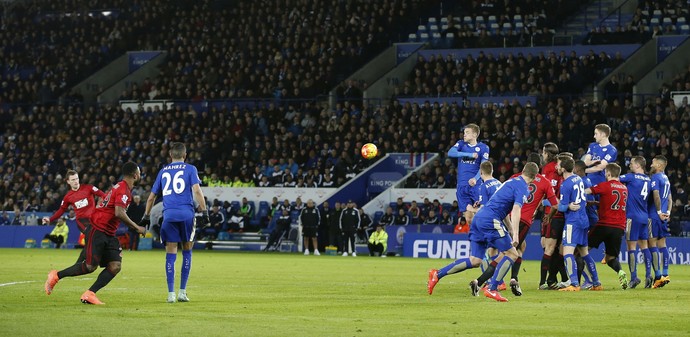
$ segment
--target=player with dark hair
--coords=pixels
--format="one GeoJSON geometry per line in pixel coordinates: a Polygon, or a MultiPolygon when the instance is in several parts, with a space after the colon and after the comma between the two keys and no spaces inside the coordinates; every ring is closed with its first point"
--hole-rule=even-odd
{"type": "Polygon", "coordinates": [[[595,185],[605,181],[605,169],[607,164],[615,162],[617,158],[617,149],[610,143],[609,138],[612,129],[606,124],[599,124],[595,126],[594,135],[595,142],[590,143],[586,154],[584,158],[584,161],[587,166],[586,173],[590,179],[593,185],[595,185]]]}
{"type": "Polygon", "coordinates": [[[485,296],[503,302],[508,301],[497,290],[498,282],[504,278],[519,255],[514,247],[518,242],[518,225],[522,207],[528,195],[527,186],[534,178],[538,172],[538,167],[533,163],[528,163],[523,170],[523,174],[519,177],[510,179],[503,184],[490,199],[487,204],[478,211],[472,222],[469,236],[471,243],[471,251],[470,258],[459,259],[439,270],[433,269],[429,272],[427,287],[428,293],[432,294],[434,288],[440,279],[447,275],[456,273],[479,266],[488,246],[498,249],[503,255],[492,277],[488,289],[484,291],[485,296]],[[503,222],[510,215],[507,225],[511,229],[510,234],[503,222]]]}
{"type": "MultiPolygon", "coordinates": [[[[598,202],[594,194],[587,194],[587,204],[586,211],[589,222],[589,229],[593,228],[597,223],[599,219],[598,214],[597,206],[598,202]]],[[[573,172],[581,178],[583,182],[585,189],[591,188],[593,185],[589,177],[587,177],[585,172],[587,167],[584,161],[580,160],[576,160],[574,164],[574,168],[573,172]]]]}
{"type": "Polygon", "coordinates": [[[634,288],[641,282],[637,275],[637,249],[638,243],[643,255],[646,273],[646,283],[647,287],[651,287],[653,282],[653,278],[651,274],[651,269],[652,259],[647,240],[649,239],[648,220],[648,201],[649,197],[651,180],[645,173],[646,161],[644,157],[638,156],[633,156],[630,162],[630,172],[620,176],[620,181],[625,184],[628,190],[628,199],[626,207],[626,235],[628,254],[628,263],[630,271],[630,279],[629,288],[634,288]]]}
{"type": "MultiPolygon", "coordinates": [[[[539,290],[558,289],[557,274],[561,274],[562,282],[559,284],[563,287],[567,282],[568,276],[565,270],[564,258],[559,249],[562,239],[563,230],[565,223],[564,214],[558,211],[558,206],[545,208],[545,214],[542,224],[542,230],[544,254],[541,261],[541,269],[539,290]]],[[[562,158],[573,158],[572,153],[567,152],[563,152],[555,156],[555,160],[546,164],[542,170],[549,173],[544,175],[553,183],[555,198],[560,199],[560,187],[562,183],[564,171],[557,166],[557,161],[562,158]]],[[[543,150],[542,156],[551,160],[554,158],[551,153],[543,150]]]]}
{"type": "Polygon", "coordinates": [[[580,286],[574,253],[576,249],[585,262],[586,268],[584,274],[590,273],[587,276],[593,285],[589,290],[603,290],[596,271],[596,265],[592,258],[588,253],[587,231],[589,224],[585,210],[586,202],[584,185],[581,178],[573,173],[574,165],[574,160],[567,156],[559,156],[558,163],[558,167],[563,170],[563,175],[564,179],[561,185],[561,199],[558,205],[558,210],[564,213],[565,223],[562,236],[562,247],[566,267],[569,275],[569,285],[559,291],[580,291],[580,286]]]}
{"type": "Polygon", "coordinates": [[[588,245],[590,250],[599,247],[602,242],[605,244],[605,258],[607,265],[617,273],[619,282],[622,289],[627,289],[628,283],[626,274],[621,268],[618,258],[620,252],[621,242],[626,226],[626,208],[628,196],[628,189],[619,179],[621,168],[618,164],[614,163],[607,164],[605,173],[608,180],[584,190],[586,194],[590,194],[599,195],[598,220],[595,226],[590,229],[588,237],[588,245]]]}
{"type": "Polygon", "coordinates": [[[669,222],[671,210],[673,203],[669,180],[664,171],[667,165],[667,160],[665,156],[661,155],[657,155],[652,161],[650,170],[652,198],[649,199],[648,210],[650,225],[649,245],[652,256],[652,264],[655,274],[654,282],[651,288],[657,288],[662,287],[670,282],[670,278],[668,275],[668,250],[666,244],[666,237],[670,236],[669,227],[669,222]]]}
{"type": "Polygon", "coordinates": [[[210,222],[204,196],[200,186],[201,181],[198,176],[197,168],[193,165],[185,162],[187,154],[185,144],[177,142],[171,144],[169,154],[172,161],[160,170],[152,187],[146,203],[146,207],[140,225],[147,226],[150,222],[150,213],[158,194],[162,194],[163,202],[163,220],[160,237],[166,248],[166,275],[168,290],[167,302],[172,304],[176,301],[189,302],[186,291],[187,282],[191,270],[192,256],[192,248],[194,243],[195,229],[195,213],[194,200],[202,213],[202,218],[200,226],[204,226],[210,222]],[[178,243],[182,243],[182,253],[183,259],[181,271],[180,291],[176,299],[174,290],[175,268],[178,247],[178,243]]]}
{"type": "Polygon", "coordinates": [[[130,228],[136,229],[139,234],[145,234],[146,229],[138,225],[127,216],[126,210],[132,200],[131,189],[140,178],[141,174],[138,166],[132,162],[126,162],[122,168],[123,180],[114,185],[98,205],[91,217],[91,226],[86,228],[85,259],[61,271],[53,270],[49,273],[44,286],[46,294],[50,295],[58,281],[63,278],[92,273],[100,266],[105,268],[98,276],[96,280],[90,288],[81,295],[81,302],[87,304],[105,304],[98,299],[95,293],[108,284],[121,270],[121,249],[118,239],[114,236],[121,220],[130,228]]]}
{"type": "Polygon", "coordinates": [[[447,153],[448,157],[454,158],[458,158],[457,177],[457,186],[456,195],[458,203],[459,211],[463,213],[468,223],[470,223],[473,216],[472,207],[474,203],[475,197],[473,189],[480,177],[480,164],[489,159],[489,147],[485,144],[477,141],[480,131],[479,126],[475,124],[467,124],[463,131],[463,140],[459,140],[447,153]]]}

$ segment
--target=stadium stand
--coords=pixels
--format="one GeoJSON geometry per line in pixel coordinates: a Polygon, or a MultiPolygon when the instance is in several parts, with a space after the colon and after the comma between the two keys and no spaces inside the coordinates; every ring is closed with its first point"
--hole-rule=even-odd
{"type": "MultiPolygon", "coordinates": [[[[271,184],[298,184],[297,180],[323,182],[328,174],[337,187],[368,165],[356,152],[364,142],[374,141],[382,152],[438,152],[443,158],[405,184],[410,187],[435,187],[441,177],[446,188],[454,187],[456,174],[453,160],[444,157],[448,147],[460,138],[461,126],[474,121],[482,127],[482,140],[490,144],[498,178],[503,180],[519,170],[528,152],[539,151],[543,142],[554,141],[564,149],[582,156],[586,143],[581,135],[589,135],[594,124],[607,121],[614,129],[611,141],[618,147],[623,165],[633,154],[666,154],[670,159],[668,171],[679,207],[688,205],[690,140],[690,112],[687,105],[676,107],[667,95],[669,88],[690,90],[690,71],[677,75],[657,97],[635,107],[630,100],[597,102],[577,96],[580,84],[558,84],[565,72],[572,83],[580,75],[583,84],[592,83],[623,60],[606,54],[583,55],[549,54],[530,56],[508,55],[478,55],[468,59],[421,59],[399,96],[424,97],[424,104],[401,103],[394,99],[379,106],[360,106],[343,102],[333,110],[316,104],[243,107],[229,104],[198,112],[181,104],[158,110],[136,112],[111,105],[83,106],[69,89],[76,82],[126,49],[166,49],[172,54],[161,77],[138,84],[122,98],[149,97],[195,99],[257,96],[278,97],[309,98],[329,89],[382,47],[420,26],[421,1],[412,1],[405,6],[395,1],[376,3],[355,0],[350,7],[340,2],[310,2],[302,8],[269,7],[269,2],[238,2],[237,8],[214,1],[166,3],[159,1],[132,4],[116,0],[96,2],[97,10],[85,10],[74,2],[48,1],[50,11],[20,7],[7,22],[8,30],[1,33],[8,43],[3,50],[0,119],[0,206],[8,212],[55,211],[67,188],[62,176],[68,167],[79,170],[82,181],[106,189],[119,178],[118,167],[131,159],[141,164],[143,180],[133,193],[145,194],[161,164],[167,162],[167,143],[180,140],[189,145],[189,161],[199,167],[205,184],[256,186],[265,178],[271,184]],[[479,106],[433,103],[436,96],[549,93],[551,83],[555,93],[575,96],[568,99],[542,99],[529,107],[516,104],[479,106]],[[330,20],[329,34],[301,39],[307,30],[316,32],[330,20]],[[396,28],[369,41],[370,34],[390,25],[396,28]],[[230,36],[235,27],[247,27],[234,42],[230,36]],[[286,32],[281,40],[266,40],[277,31],[286,32]],[[219,41],[210,38],[208,31],[218,29],[219,41]],[[232,17],[232,25],[221,23],[221,17],[232,17]],[[328,66],[343,61],[344,68],[328,66]],[[397,12],[390,22],[382,18],[397,12]],[[320,69],[307,77],[308,69],[320,69]]],[[[422,25],[430,34],[444,34],[443,26],[487,24],[514,31],[522,21],[523,29],[550,29],[568,13],[535,13],[535,9],[511,7],[500,13],[493,7],[435,17],[422,25]]],[[[667,11],[672,23],[682,26],[683,10],[667,11]]],[[[476,40],[469,39],[460,45],[481,46],[481,32],[476,40]]],[[[261,204],[253,222],[261,221],[266,210],[261,204]]]]}

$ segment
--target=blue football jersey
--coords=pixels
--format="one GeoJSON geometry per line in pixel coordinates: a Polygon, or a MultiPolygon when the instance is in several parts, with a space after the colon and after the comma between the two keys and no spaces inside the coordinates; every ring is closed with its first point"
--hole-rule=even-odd
{"type": "Polygon", "coordinates": [[[646,174],[631,173],[620,175],[620,181],[625,184],[628,189],[628,198],[626,206],[626,217],[630,219],[647,218],[648,214],[648,204],[649,194],[651,193],[650,186],[651,179],[646,174]]]}
{"type": "Polygon", "coordinates": [[[494,178],[493,178],[483,182],[479,185],[478,201],[480,205],[485,205],[494,194],[501,185],[500,181],[494,178]]]}
{"type": "Polygon", "coordinates": [[[586,196],[584,191],[585,189],[583,181],[579,176],[574,174],[563,180],[560,191],[561,195],[561,199],[560,204],[564,205],[568,205],[572,202],[579,204],[581,208],[576,211],[572,211],[569,209],[564,212],[565,219],[565,223],[581,228],[587,228],[589,225],[586,209],[586,196]]]}
{"type": "Polygon", "coordinates": [[[195,166],[184,162],[174,162],[167,165],[161,169],[152,187],[152,193],[157,194],[162,194],[163,200],[163,218],[173,221],[179,221],[187,219],[194,214],[194,208],[192,186],[201,182],[198,176],[198,172],[195,166]]]}
{"type": "Polygon", "coordinates": [[[511,178],[498,188],[485,205],[479,210],[475,216],[475,218],[486,218],[500,220],[504,219],[512,210],[513,205],[517,203],[521,208],[523,204],[527,202],[527,198],[529,194],[527,182],[520,176],[519,177],[511,178]]]}
{"type": "Polygon", "coordinates": [[[457,186],[468,185],[468,180],[476,176],[479,171],[481,162],[489,159],[489,148],[486,144],[479,142],[475,146],[470,145],[462,140],[460,140],[452,147],[459,152],[470,153],[478,153],[478,158],[468,157],[458,157],[457,176],[457,186]]]}
{"type": "MultiPolygon", "coordinates": [[[[597,222],[598,218],[598,208],[596,205],[586,206],[586,212],[591,225],[593,225],[597,222]]],[[[586,177],[581,177],[585,189],[590,188],[594,186],[589,178],[585,176],[586,177]]],[[[586,194],[586,201],[596,201],[595,195],[591,194],[586,194]]]]}
{"type": "MultiPolygon", "coordinates": [[[[617,150],[614,146],[610,144],[605,146],[602,146],[595,142],[593,142],[588,146],[587,154],[591,156],[591,160],[595,161],[599,161],[604,160],[609,163],[615,162],[617,158],[617,150]]],[[[586,174],[590,179],[592,184],[596,185],[602,182],[606,181],[605,170],[600,170],[602,171],[586,174]]]]}
{"type": "Polygon", "coordinates": [[[670,184],[667,176],[662,171],[651,176],[651,191],[658,191],[661,203],[661,209],[659,210],[656,206],[654,202],[653,193],[649,198],[648,209],[648,213],[650,218],[658,218],[657,210],[663,213],[669,213],[670,211],[669,199],[670,195],[670,184]]]}

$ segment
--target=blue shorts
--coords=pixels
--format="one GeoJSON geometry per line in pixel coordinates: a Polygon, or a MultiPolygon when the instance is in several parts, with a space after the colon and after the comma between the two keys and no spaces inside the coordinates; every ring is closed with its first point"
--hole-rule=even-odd
{"type": "MultiPolygon", "coordinates": [[[[501,252],[509,251],[512,247],[512,239],[502,221],[494,219],[480,218],[475,217],[473,220],[473,226],[471,229],[469,238],[473,244],[476,242],[484,244],[485,246],[495,248],[501,252]]],[[[474,251],[470,252],[474,257],[483,258],[485,252],[481,252],[481,255],[474,255],[474,251]]]]}
{"type": "Polygon", "coordinates": [[[565,246],[570,246],[574,247],[581,246],[588,246],[588,228],[581,227],[571,224],[566,224],[563,231],[562,244],[565,246]]]}
{"type": "Polygon", "coordinates": [[[658,239],[665,238],[670,236],[669,225],[668,221],[663,221],[658,218],[659,217],[655,217],[649,220],[649,238],[653,238],[658,239]]]}
{"type": "Polygon", "coordinates": [[[164,218],[163,222],[161,226],[160,234],[161,242],[165,243],[168,242],[193,242],[195,235],[195,219],[196,218],[192,217],[188,219],[183,221],[169,221],[164,218]]]}
{"type": "Polygon", "coordinates": [[[627,218],[625,235],[627,241],[632,241],[645,240],[649,239],[649,233],[648,224],[649,220],[645,217],[636,217],[634,218],[627,218]]]}
{"type": "Polygon", "coordinates": [[[458,207],[461,213],[465,212],[467,208],[467,205],[473,205],[477,198],[475,188],[466,184],[457,187],[456,193],[456,197],[458,202],[458,207]]]}

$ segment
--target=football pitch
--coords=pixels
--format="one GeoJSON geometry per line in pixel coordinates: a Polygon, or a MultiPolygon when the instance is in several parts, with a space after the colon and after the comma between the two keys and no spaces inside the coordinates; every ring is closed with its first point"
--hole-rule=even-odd
{"type": "MultiPolygon", "coordinates": [[[[442,278],[431,297],[426,292],[427,270],[447,264],[451,260],[326,256],[309,256],[274,253],[238,253],[214,251],[195,251],[188,291],[191,302],[168,304],[164,268],[165,253],[161,251],[123,252],[123,270],[109,285],[98,293],[105,306],[82,305],[78,298],[93,282],[98,273],[60,280],[51,296],[47,296],[42,289],[49,269],[61,269],[73,263],[79,254],[77,250],[23,249],[0,249],[0,336],[375,336],[446,336],[455,335],[526,336],[547,335],[552,336],[593,335],[630,336],[642,335],[667,336],[687,336],[690,332],[690,266],[671,266],[671,283],[664,288],[620,290],[615,273],[604,265],[597,265],[605,290],[601,292],[566,293],[536,290],[539,276],[538,261],[524,262],[521,277],[523,297],[514,297],[509,290],[504,294],[510,302],[501,303],[482,297],[472,297],[466,284],[480,272],[472,270],[442,278]]],[[[179,287],[180,254],[176,268],[176,288],[179,287]]]]}

